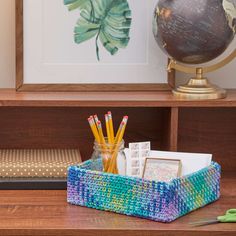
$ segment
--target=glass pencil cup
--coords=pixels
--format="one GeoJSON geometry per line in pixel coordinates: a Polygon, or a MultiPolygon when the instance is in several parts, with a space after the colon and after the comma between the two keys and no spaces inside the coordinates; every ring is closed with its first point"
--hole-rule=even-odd
{"type": "Polygon", "coordinates": [[[124,140],[117,144],[109,144],[106,138],[106,144],[99,144],[99,143],[95,141],[93,149],[94,149],[91,159],[94,163],[96,163],[101,160],[103,165],[103,171],[109,173],[124,175],[126,175],[126,158],[124,150],[125,146],[125,144],[124,140]]]}

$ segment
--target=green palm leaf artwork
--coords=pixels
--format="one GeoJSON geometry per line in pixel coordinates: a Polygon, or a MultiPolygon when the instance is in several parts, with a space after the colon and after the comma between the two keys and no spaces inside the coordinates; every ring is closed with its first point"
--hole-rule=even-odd
{"type": "Polygon", "coordinates": [[[80,44],[95,37],[95,39],[97,60],[100,61],[99,48],[99,40],[104,47],[111,55],[115,55],[121,48],[125,49],[128,45],[130,40],[130,30],[132,21],[131,14],[131,10],[129,4],[127,0],[64,0],[64,3],[68,8],[71,11],[76,9],[80,11],[80,17],[78,20],[74,30],[74,37],[75,43],[80,44]]]}

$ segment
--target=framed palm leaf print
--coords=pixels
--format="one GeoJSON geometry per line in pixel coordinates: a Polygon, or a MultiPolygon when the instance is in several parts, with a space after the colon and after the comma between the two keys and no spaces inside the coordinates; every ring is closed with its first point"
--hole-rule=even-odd
{"type": "Polygon", "coordinates": [[[153,12],[156,2],[155,0],[142,1],[132,0],[49,0],[16,0],[16,55],[17,59],[16,90],[21,91],[118,91],[169,90],[169,83],[173,83],[174,75],[166,72],[167,58],[158,47],[152,34],[152,24],[153,12]]]}

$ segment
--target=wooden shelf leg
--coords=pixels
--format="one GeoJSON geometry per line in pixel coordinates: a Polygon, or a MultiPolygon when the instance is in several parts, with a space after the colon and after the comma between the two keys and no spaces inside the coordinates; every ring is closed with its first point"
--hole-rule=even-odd
{"type": "Polygon", "coordinates": [[[173,151],[178,151],[178,121],[179,109],[176,107],[172,107],[174,108],[171,108],[170,127],[170,132],[169,130],[170,134],[169,132],[170,138],[170,150],[173,151]]]}
{"type": "Polygon", "coordinates": [[[163,150],[172,151],[178,151],[178,126],[179,108],[177,107],[173,107],[166,111],[164,116],[165,124],[166,124],[163,131],[163,137],[164,135],[163,142],[163,150]]]}

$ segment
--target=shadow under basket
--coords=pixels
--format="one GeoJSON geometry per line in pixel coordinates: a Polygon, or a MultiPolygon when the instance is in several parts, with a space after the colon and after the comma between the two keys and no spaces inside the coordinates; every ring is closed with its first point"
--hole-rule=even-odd
{"type": "Polygon", "coordinates": [[[110,174],[102,172],[102,163],[100,159],[96,163],[89,160],[78,166],[69,167],[68,173],[67,192],[68,203],[81,206],[133,216],[161,222],[171,222],[180,217],[190,212],[217,200],[220,195],[220,166],[213,161],[210,166],[192,174],[187,176],[175,179],[169,183],[149,181],[139,178],[110,174]]]}

